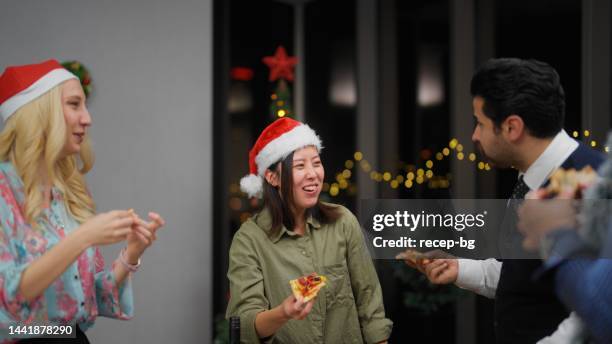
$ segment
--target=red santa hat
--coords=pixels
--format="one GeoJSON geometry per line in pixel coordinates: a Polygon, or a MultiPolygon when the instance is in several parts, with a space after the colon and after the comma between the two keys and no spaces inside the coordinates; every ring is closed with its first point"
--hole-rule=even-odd
{"type": "Polygon", "coordinates": [[[78,78],[67,70],[57,61],[52,59],[36,64],[7,67],[0,77],[0,114],[5,121],[19,109],[24,105],[34,100],[64,81],[74,78],[78,80],[78,78]]]}
{"type": "Polygon", "coordinates": [[[316,134],[314,130],[307,125],[293,119],[285,117],[277,120],[264,129],[249,153],[249,164],[250,174],[242,178],[240,182],[241,190],[249,195],[249,197],[261,197],[263,186],[263,177],[266,170],[273,164],[285,158],[294,151],[307,146],[315,146],[319,152],[323,148],[320,139],[316,134]]]}

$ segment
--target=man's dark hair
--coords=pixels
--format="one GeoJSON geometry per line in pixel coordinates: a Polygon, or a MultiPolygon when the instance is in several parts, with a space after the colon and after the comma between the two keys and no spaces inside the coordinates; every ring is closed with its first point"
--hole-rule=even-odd
{"type": "Polygon", "coordinates": [[[558,73],[549,65],[543,62],[535,60],[524,60],[516,58],[501,58],[497,59],[490,59],[477,70],[471,81],[471,93],[473,97],[479,96],[484,99],[483,113],[493,121],[496,128],[500,127],[502,122],[509,116],[513,114],[520,116],[530,134],[539,138],[554,137],[563,127],[565,112],[565,96],[558,73]]]}

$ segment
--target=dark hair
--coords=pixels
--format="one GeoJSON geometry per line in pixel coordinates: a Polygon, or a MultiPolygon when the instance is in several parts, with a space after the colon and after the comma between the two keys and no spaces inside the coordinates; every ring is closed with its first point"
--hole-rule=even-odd
{"type": "Polygon", "coordinates": [[[493,121],[497,129],[501,124],[511,113],[520,116],[530,134],[536,137],[545,138],[555,136],[563,127],[565,112],[565,96],[558,73],[549,65],[543,62],[535,60],[525,60],[514,58],[501,58],[497,59],[490,59],[477,70],[471,81],[471,93],[473,97],[479,96],[484,99],[483,113],[493,121]]]}
{"type": "MultiPolygon", "coordinates": [[[[293,152],[283,160],[277,162],[267,169],[276,172],[279,164],[281,165],[281,183],[280,194],[278,189],[270,184],[264,178],[263,187],[263,193],[264,207],[268,208],[271,214],[272,220],[272,227],[269,236],[272,237],[278,233],[283,225],[289,230],[293,230],[296,222],[290,206],[294,202],[293,195],[293,152]]],[[[341,214],[338,207],[318,201],[315,206],[306,210],[306,217],[311,215],[321,223],[333,223],[339,218],[341,214]]]]}

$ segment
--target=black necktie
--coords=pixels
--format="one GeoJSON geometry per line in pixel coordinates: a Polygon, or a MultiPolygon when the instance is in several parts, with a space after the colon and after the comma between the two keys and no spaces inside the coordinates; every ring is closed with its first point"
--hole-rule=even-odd
{"type": "Polygon", "coordinates": [[[512,192],[511,199],[524,199],[526,193],[530,191],[530,189],[524,181],[523,175],[521,175],[518,179],[518,180],[514,187],[512,192]]]}
{"type": "Polygon", "coordinates": [[[513,189],[512,194],[507,204],[506,214],[505,215],[502,223],[500,235],[500,247],[502,258],[516,258],[523,254],[522,245],[523,238],[516,228],[517,220],[517,212],[518,208],[524,200],[525,194],[531,190],[524,181],[523,174],[518,179],[513,189]]]}

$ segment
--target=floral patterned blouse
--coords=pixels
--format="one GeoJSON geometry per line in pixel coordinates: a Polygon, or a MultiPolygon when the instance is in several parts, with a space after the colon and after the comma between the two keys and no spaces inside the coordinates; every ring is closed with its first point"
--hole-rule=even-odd
{"type": "Polygon", "coordinates": [[[31,262],[44,253],[77,228],[79,224],[68,212],[63,202],[61,191],[53,186],[51,191],[52,199],[49,208],[44,209],[38,220],[39,229],[34,229],[25,222],[22,206],[25,199],[23,183],[10,162],[0,162],[0,343],[14,343],[17,339],[8,337],[7,329],[11,326],[34,324],[43,325],[56,325],[77,324],[84,331],[93,325],[97,315],[127,320],[133,316],[133,300],[131,282],[129,277],[118,287],[111,268],[104,268],[104,260],[98,248],[93,246],[85,250],[76,261],[35,300],[27,302],[18,290],[21,275],[31,262]]]}

